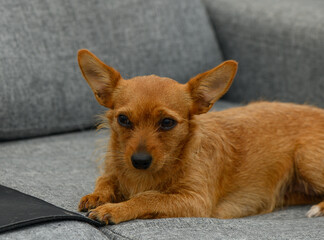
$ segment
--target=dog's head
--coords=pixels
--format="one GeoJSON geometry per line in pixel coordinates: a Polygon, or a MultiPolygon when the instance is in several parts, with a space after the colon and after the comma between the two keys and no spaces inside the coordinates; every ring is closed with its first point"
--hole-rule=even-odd
{"type": "Polygon", "coordinates": [[[190,121],[193,115],[206,113],[212,106],[229,88],[236,73],[237,65],[236,61],[227,61],[215,68],[194,77],[186,84],[181,84],[169,78],[160,77],[153,75],[136,77],[126,80],[121,77],[120,73],[111,67],[106,65],[93,54],[87,50],[80,50],[77,55],[80,68],[84,77],[93,91],[98,102],[105,107],[110,108],[106,115],[112,132],[111,139],[111,149],[120,167],[132,171],[153,173],[166,168],[172,168],[178,161],[182,148],[188,140],[190,133],[190,121]]]}

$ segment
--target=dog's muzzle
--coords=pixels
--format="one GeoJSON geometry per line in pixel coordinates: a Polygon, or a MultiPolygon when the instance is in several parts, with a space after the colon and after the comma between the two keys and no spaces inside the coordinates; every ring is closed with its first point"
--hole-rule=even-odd
{"type": "Polygon", "coordinates": [[[151,164],[152,160],[152,156],[148,153],[142,152],[137,152],[139,153],[135,153],[131,156],[131,160],[133,165],[136,169],[148,169],[151,164]]]}

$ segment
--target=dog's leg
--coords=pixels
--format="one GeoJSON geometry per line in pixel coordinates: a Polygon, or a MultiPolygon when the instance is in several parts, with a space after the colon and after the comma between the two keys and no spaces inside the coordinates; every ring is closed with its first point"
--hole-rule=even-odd
{"type": "Polygon", "coordinates": [[[87,211],[91,209],[95,208],[103,204],[110,202],[116,202],[118,197],[116,196],[117,180],[115,176],[102,176],[97,179],[95,188],[94,192],[83,197],[81,199],[78,207],[79,211],[87,211]]]}
{"type": "MultiPolygon", "coordinates": [[[[319,133],[319,135],[314,134],[311,138],[305,139],[303,144],[297,149],[295,157],[297,174],[306,182],[311,186],[312,192],[305,194],[310,194],[320,196],[324,197],[324,135],[319,133]]],[[[313,206],[307,213],[307,217],[313,217],[324,216],[324,200],[318,204],[313,206]]]]}
{"type": "Polygon", "coordinates": [[[89,217],[106,223],[107,224],[115,224],[133,219],[176,217],[209,217],[210,215],[211,204],[209,204],[207,200],[200,196],[196,195],[182,193],[176,194],[165,194],[153,191],[148,191],[139,194],[124,202],[116,203],[107,203],[94,209],[89,213],[89,217]]]}
{"type": "Polygon", "coordinates": [[[321,201],[322,199],[322,197],[318,196],[310,196],[303,192],[290,192],[285,195],[284,199],[282,204],[277,207],[287,206],[302,205],[307,205],[316,203],[321,201]]]}
{"type": "Polygon", "coordinates": [[[272,212],[275,207],[275,198],[273,193],[266,192],[263,194],[259,194],[258,192],[246,190],[242,190],[231,194],[225,198],[220,200],[213,211],[213,217],[222,219],[226,219],[239,218],[254,215],[267,213],[272,212]]]}

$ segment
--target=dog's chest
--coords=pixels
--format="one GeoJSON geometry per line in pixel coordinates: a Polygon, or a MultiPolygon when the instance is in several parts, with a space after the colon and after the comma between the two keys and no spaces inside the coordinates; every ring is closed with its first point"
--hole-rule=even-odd
{"type": "Polygon", "coordinates": [[[147,191],[151,191],[158,190],[159,187],[152,181],[148,181],[147,179],[143,178],[142,179],[138,179],[131,181],[133,180],[127,179],[121,179],[123,180],[119,181],[121,194],[122,194],[125,199],[129,199],[134,196],[140,193],[146,192],[147,191]]]}

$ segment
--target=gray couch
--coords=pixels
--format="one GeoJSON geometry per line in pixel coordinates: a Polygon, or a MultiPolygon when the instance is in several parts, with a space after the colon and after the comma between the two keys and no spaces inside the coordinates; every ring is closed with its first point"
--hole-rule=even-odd
{"type": "MultiPolygon", "coordinates": [[[[232,87],[228,94],[215,105],[215,111],[261,99],[298,102],[324,106],[324,2],[320,0],[202,0],[175,1],[171,0],[99,0],[95,1],[79,0],[32,0],[28,1],[14,0],[2,0],[0,7],[0,184],[10,187],[42,199],[65,209],[76,211],[79,199],[93,190],[98,171],[98,164],[95,160],[96,139],[108,139],[108,135],[100,136],[94,131],[95,116],[105,110],[98,106],[89,88],[79,72],[76,59],[76,51],[81,48],[88,48],[108,64],[119,70],[124,78],[140,75],[153,74],[170,77],[184,83],[192,76],[216,66],[225,59],[236,59],[239,63],[239,71],[232,87]]],[[[198,218],[183,218],[131,221],[98,229],[86,223],[74,221],[62,221],[37,225],[1,234],[0,239],[324,239],[324,218],[306,219],[305,214],[310,206],[298,206],[283,209],[269,214],[229,220],[198,218]]]]}

